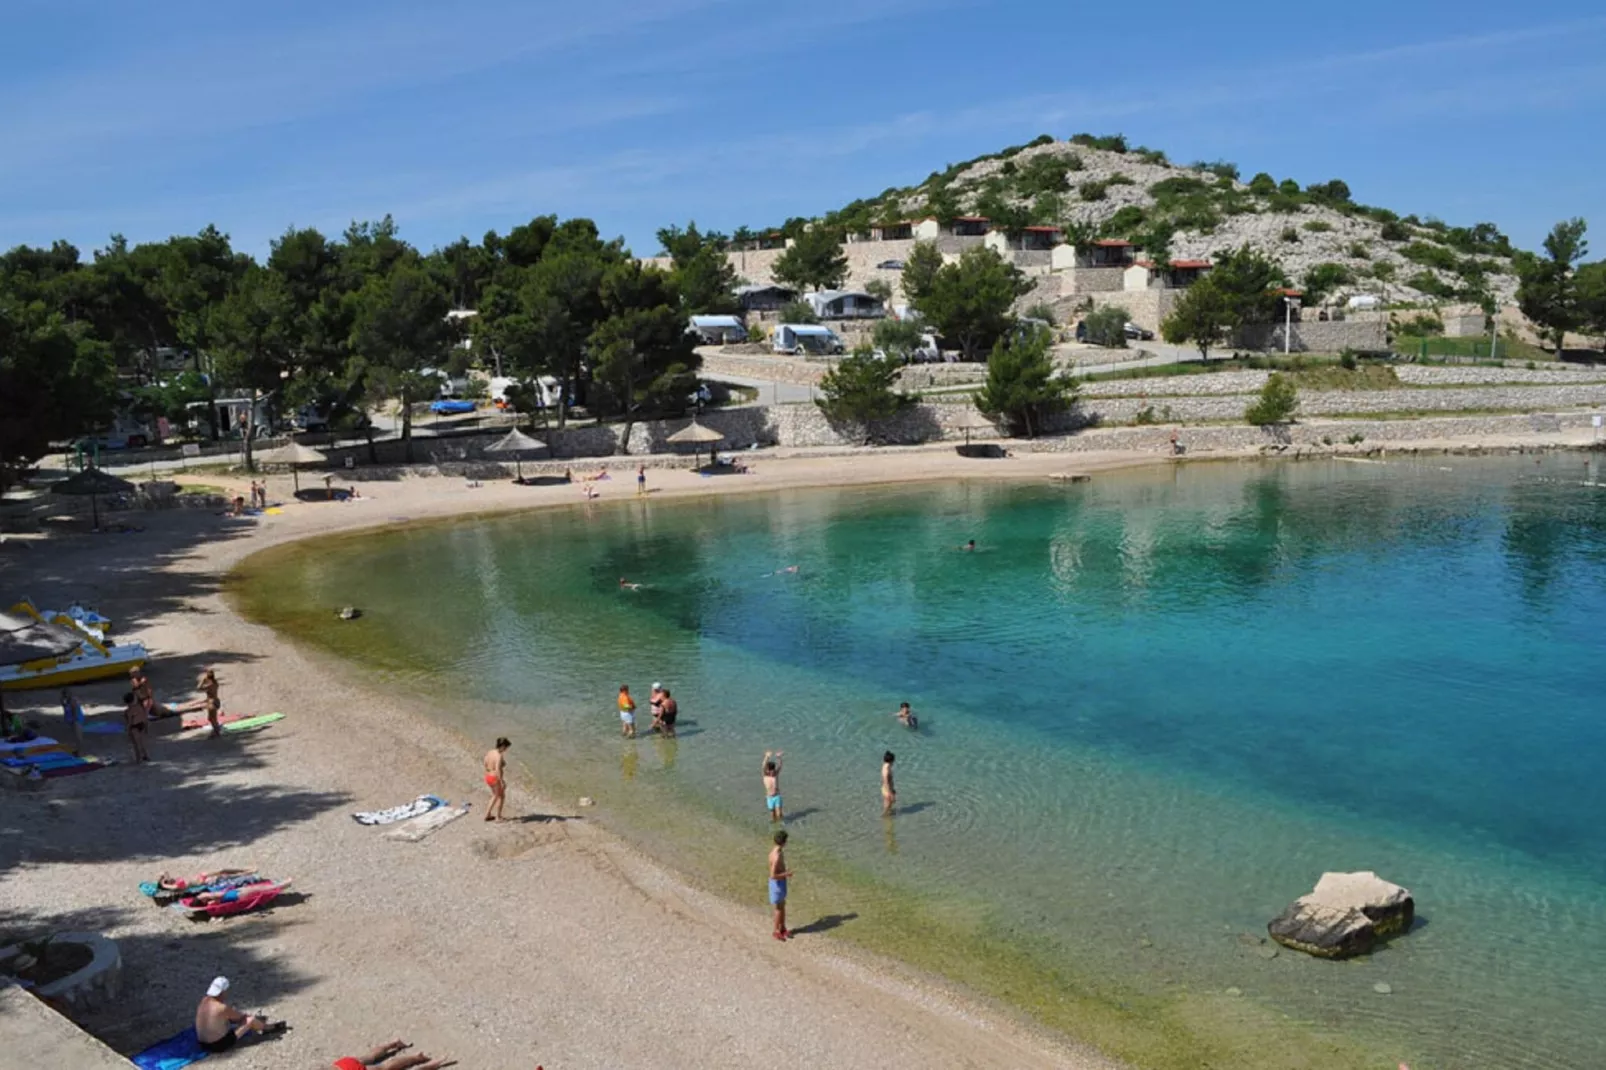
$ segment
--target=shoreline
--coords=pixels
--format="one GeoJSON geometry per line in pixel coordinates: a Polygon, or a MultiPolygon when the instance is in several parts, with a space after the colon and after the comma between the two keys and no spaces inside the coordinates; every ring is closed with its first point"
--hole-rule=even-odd
{"type": "MultiPolygon", "coordinates": [[[[115,618],[118,635],[146,640],[160,697],[178,701],[200,664],[218,664],[227,708],[290,714],[268,731],[216,744],[157,731],[151,767],[121,767],[12,796],[18,828],[0,855],[8,929],[95,928],[119,939],[125,960],[125,1006],[85,1016],[86,1027],[128,1052],[182,1029],[209,977],[226,972],[244,1004],[265,1006],[295,1026],[285,1039],[231,1057],[242,1068],[324,1063],[397,1034],[474,1067],[509,1060],[567,1066],[744,1066],[776,1054],[820,1065],[1113,1067],[1118,1065],[977,994],[836,941],[808,939],[773,948],[761,908],[705,893],[584,818],[486,828],[477,818],[485,801],[470,740],[413,714],[284,637],[241,619],[229,603],[224,575],[255,552],[306,538],[385,525],[574,504],[575,488],[467,487],[452,479],[413,479],[381,486],[363,503],[294,505],[257,523],[186,510],[151,515],[140,535],[7,540],[0,565],[7,592],[46,604],[76,596],[115,618]],[[191,927],[144,903],[132,886],[160,871],[184,872],[243,862],[292,879],[307,898],[262,915],[191,927]],[[341,813],[396,804],[425,791],[474,802],[474,813],[420,845],[388,844],[341,813]],[[614,1022],[647,1011],[660,1022],[651,1039],[620,1033],[614,1022]],[[500,993],[480,993],[487,960],[505,964],[510,977],[500,993]],[[544,1022],[529,1007],[550,1007],[559,1024],[544,1022]]],[[[872,457],[764,465],[757,475],[711,485],[689,473],[659,472],[654,500],[811,486],[953,478],[921,457],[913,467],[872,457]]],[[[8,703],[55,735],[54,692],[10,693],[8,703]]],[[[509,809],[567,819],[584,811],[545,805],[515,783],[509,809]]],[[[104,718],[117,699],[116,681],[78,689],[92,717],[104,718]]],[[[1020,477],[1093,468],[1083,459],[1046,458],[1020,477]]],[[[90,736],[86,751],[122,757],[121,736],[90,736]]],[[[603,506],[635,494],[627,479],[604,484],[603,506]]],[[[1096,465],[1102,470],[1152,458],[1118,458],[1096,465]]]]}
{"type": "MultiPolygon", "coordinates": [[[[430,1020],[436,1032],[426,1036],[413,1013],[385,1018],[382,1011],[329,1018],[307,1002],[346,992],[339,975],[378,968],[414,975],[370,984],[365,973],[357,982],[357,1004],[382,1009],[388,1000],[424,998],[436,989],[424,976],[443,967],[472,986],[480,980],[479,955],[488,946],[500,956],[500,941],[476,931],[479,911],[521,928],[523,899],[461,887],[460,867],[504,866],[546,880],[548,868],[562,868],[568,892],[648,915],[657,957],[650,970],[671,972],[668,979],[599,959],[596,944],[620,954],[615,941],[573,932],[594,915],[564,897],[547,905],[557,917],[542,930],[559,945],[565,979],[607,1002],[615,991],[675,987],[674,971],[709,972],[709,955],[696,940],[713,940],[727,976],[697,976],[693,984],[719,1007],[768,999],[792,1017],[801,1006],[832,1021],[832,1036],[804,1026],[807,1038],[782,1041],[782,1053],[836,1065],[858,1065],[869,1051],[892,1065],[932,1065],[1109,1067],[1117,1065],[973,989],[962,989],[891,958],[842,943],[808,940],[801,949],[769,947],[761,908],[704,892],[615,833],[596,828],[570,806],[551,807],[554,819],[507,829],[483,829],[476,816],[485,799],[474,772],[477,743],[395,700],[357,665],[321,677],[337,660],[240,618],[225,576],[258,552],[320,536],[357,535],[376,526],[472,518],[535,508],[584,507],[574,487],[467,486],[449,478],[418,478],[373,486],[375,497],[351,504],[293,504],[281,515],[254,524],[180,512],[153,515],[149,534],[117,540],[118,552],[162,534],[169,547],[188,536],[199,540],[145,579],[159,588],[164,577],[191,585],[181,600],[159,595],[159,612],[135,624],[158,656],[153,671],[163,695],[175,695],[182,672],[166,667],[208,659],[222,664],[226,700],[279,695],[291,718],[238,746],[262,763],[232,772],[246,773],[247,789],[266,795],[268,785],[325,797],[305,804],[296,824],[274,827],[254,840],[208,829],[194,850],[166,855],[150,849],[119,867],[126,875],[108,881],[104,864],[92,872],[45,851],[46,864],[29,872],[0,853],[8,902],[39,911],[54,904],[128,903],[129,866],[147,880],[158,869],[256,861],[260,865],[304,865],[310,838],[329,835],[331,846],[398,879],[412,879],[414,862],[428,863],[429,888],[454,900],[451,917],[467,929],[442,943],[422,938],[445,961],[419,965],[393,948],[382,954],[350,936],[376,926],[411,946],[430,919],[429,898],[407,897],[414,909],[376,916],[361,903],[333,904],[338,895],[360,894],[364,881],[348,877],[324,888],[317,873],[288,873],[311,898],[268,915],[207,926],[208,942],[267,931],[322,968],[303,978],[283,976],[284,998],[257,999],[241,967],[234,978],[242,998],[308,1024],[283,1042],[235,1056],[241,1067],[282,1065],[281,1054],[316,1059],[367,1046],[397,1033],[475,1066],[516,1054],[566,1066],[609,1065],[744,1065],[753,1055],[721,1025],[703,1018],[671,1030],[688,1047],[676,1053],[623,1047],[604,1020],[589,1018],[565,1031],[566,1058],[538,1048],[543,1032],[519,1013],[531,988],[553,995],[549,979],[521,968],[506,1013],[490,1016],[520,1049],[481,1044],[482,1023],[467,1033],[453,1020],[430,1020]],[[475,815],[418,846],[389,844],[333,813],[391,805],[424,791],[475,801],[475,815]],[[755,973],[774,982],[775,992],[754,992],[755,973]],[[182,620],[191,605],[215,620],[182,620]],[[311,918],[328,904],[340,907],[333,918],[311,918]],[[328,788],[343,783],[350,798],[335,799],[328,788]],[[305,948],[297,931],[315,929],[305,948]]],[[[704,480],[684,471],[649,470],[654,500],[710,498],[735,493],[989,477],[1019,481],[1147,466],[1171,460],[1151,454],[1033,454],[978,464],[946,450],[760,462],[757,475],[704,480]]],[[[123,620],[129,593],[126,582],[90,592],[79,569],[119,572],[98,553],[105,540],[65,539],[3,555],[0,570],[14,591],[49,603],[56,591],[73,592],[123,620]],[[45,583],[20,589],[12,568],[44,563],[57,558],[45,583]]],[[[205,745],[189,739],[169,745],[154,741],[159,765],[147,770],[120,769],[19,798],[22,821],[80,822],[74,803],[104,795],[95,780],[147,775],[165,762],[161,751],[180,746],[200,756],[205,745]]],[[[181,1023],[193,1004],[192,983],[154,986],[124,1035],[106,1034],[124,1051],[169,1034],[153,1022],[181,1023]],[[162,995],[167,999],[160,1012],[150,1003],[162,995]]],[[[212,973],[165,949],[165,973],[186,974],[203,986],[212,973]]],[[[636,500],[629,477],[604,482],[601,506],[636,500]]],[[[149,932],[151,919],[132,909],[107,931],[149,932]]],[[[544,802],[515,786],[509,802],[523,814],[544,802]]],[[[520,934],[514,948],[536,958],[554,953],[520,934]]],[[[83,689],[97,711],[104,707],[114,684],[83,689]]],[[[1262,459],[1259,450],[1241,455],[1187,458],[1187,462],[1262,459]]],[[[121,754],[121,737],[98,737],[100,753],[121,754]]],[[[132,785],[139,800],[164,791],[160,785],[132,785]]],[[[539,757],[518,779],[541,779],[539,757]]],[[[465,997],[442,998],[461,1016],[465,997]]],[[[179,826],[192,819],[182,806],[174,816],[179,826]]],[[[50,694],[12,697],[46,701],[50,694]]],[[[246,708],[267,711],[266,699],[246,708]]],[[[271,963],[281,974],[295,965],[271,963]]],[[[289,480],[273,476],[275,490],[289,480]]],[[[771,1052],[777,1038],[762,1037],[771,1052]]]]}

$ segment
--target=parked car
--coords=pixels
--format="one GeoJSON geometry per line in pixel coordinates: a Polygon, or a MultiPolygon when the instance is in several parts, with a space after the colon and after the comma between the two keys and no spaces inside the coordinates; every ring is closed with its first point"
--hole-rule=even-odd
{"type": "Polygon", "coordinates": [[[431,403],[430,408],[431,412],[438,415],[453,415],[473,413],[476,409],[476,403],[469,400],[442,398],[431,403]]]}
{"type": "Polygon", "coordinates": [[[894,259],[890,259],[877,263],[876,270],[900,271],[905,269],[905,264],[904,260],[894,259]]]}
{"type": "Polygon", "coordinates": [[[1123,332],[1127,339],[1136,340],[1153,340],[1155,336],[1153,332],[1143,328],[1136,324],[1131,322],[1124,323],[1123,332]]]}
{"type": "Polygon", "coordinates": [[[148,438],[144,433],[136,432],[127,433],[112,431],[82,438],[77,444],[80,449],[89,450],[95,448],[107,450],[138,449],[150,444],[148,438]]]}

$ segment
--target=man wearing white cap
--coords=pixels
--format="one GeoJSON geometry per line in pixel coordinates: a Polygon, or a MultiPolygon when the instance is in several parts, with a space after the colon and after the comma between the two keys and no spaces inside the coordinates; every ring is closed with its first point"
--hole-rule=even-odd
{"type": "MultiPolygon", "coordinates": [[[[231,985],[226,977],[218,976],[211,983],[196,1012],[195,1029],[200,1046],[210,1053],[221,1053],[229,1050],[249,1033],[264,1034],[270,1031],[269,1023],[259,1016],[247,1015],[227,1003],[222,997],[231,985]]],[[[276,1023],[271,1029],[274,1033],[282,1030],[284,1023],[276,1023]]]]}

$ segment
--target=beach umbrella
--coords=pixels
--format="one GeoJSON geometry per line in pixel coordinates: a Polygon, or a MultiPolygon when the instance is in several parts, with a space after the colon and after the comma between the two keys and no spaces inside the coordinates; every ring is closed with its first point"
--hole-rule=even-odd
{"type": "Polygon", "coordinates": [[[955,425],[965,431],[965,444],[968,449],[970,443],[970,437],[972,430],[988,429],[995,425],[976,409],[967,407],[955,425]]]}
{"type": "Polygon", "coordinates": [[[51,489],[53,493],[71,496],[90,496],[92,505],[92,521],[94,530],[99,530],[98,511],[98,496],[133,493],[136,487],[132,483],[107,473],[95,467],[89,467],[53,485],[51,489]]]}
{"type": "Polygon", "coordinates": [[[264,463],[288,465],[292,470],[295,491],[299,493],[299,466],[326,463],[328,459],[321,451],[292,440],[283,446],[257,453],[255,459],[264,463]]]}
{"type": "MultiPolygon", "coordinates": [[[[40,621],[30,616],[0,611],[0,667],[19,665],[46,658],[53,658],[69,654],[81,647],[85,637],[75,629],[40,621]]],[[[3,695],[0,695],[0,725],[5,723],[3,695]]]]}
{"type": "Polygon", "coordinates": [[[666,441],[672,444],[694,444],[694,464],[703,444],[711,445],[724,440],[723,434],[701,424],[694,419],[687,427],[669,436],[666,441]]]}
{"type": "Polygon", "coordinates": [[[518,454],[545,448],[545,444],[515,428],[506,435],[484,448],[486,453],[509,453],[515,455],[516,477],[522,483],[522,469],[518,454]]]}

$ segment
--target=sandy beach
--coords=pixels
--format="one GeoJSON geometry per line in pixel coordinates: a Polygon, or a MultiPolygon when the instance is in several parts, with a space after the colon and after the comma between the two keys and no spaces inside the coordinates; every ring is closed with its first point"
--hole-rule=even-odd
{"type": "MultiPolygon", "coordinates": [[[[141,533],[6,538],[0,580],[8,599],[27,595],[46,607],[77,598],[114,618],[118,635],[146,642],[159,699],[185,701],[201,666],[217,665],[228,709],[290,714],[267,731],[217,741],[158,722],[149,764],[51,782],[40,792],[8,792],[0,864],[0,923],[9,931],[101,930],[119,940],[126,968],[124,1001],[82,1023],[126,1053],[182,1030],[211,977],[229,975],[237,1004],[289,1020],[287,1036],[227,1056],[237,1068],[319,1066],[398,1036],[471,1067],[748,1067],[779,1062],[813,1066],[1103,1067],[1115,1064],[946,985],[810,932],[782,946],[770,940],[758,854],[752,903],[730,904],[689,886],[598,827],[574,799],[541,798],[541,755],[513,750],[508,824],[485,825],[478,756],[490,742],[457,737],[276,634],[237,618],[221,592],[223,574],[246,555],[291,539],[408,519],[579,502],[578,487],[468,486],[462,479],[420,478],[364,486],[361,502],[286,505],[282,514],[240,521],[193,509],[133,515],[141,533]],[[140,880],[244,864],[296,883],[282,906],[264,914],[197,924],[155,907],[136,891],[140,880]],[[352,812],[396,805],[425,792],[474,801],[474,812],[419,844],[395,843],[351,820],[352,812]]],[[[948,450],[766,462],[751,476],[702,479],[687,471],[652,471],[654,499],[811,485],[950,478],[967,470],[948,450]]],[[[1026,456],[988,467],[989,475],[1031,479],[1154,460],[1151,456],[1026,456]]],[[[62,725],[53,692],[10,693],[8,703],[55,736],[62,725]]],[[[115,680],[79,689],[92,717],[111,717],[123,688],[115,680]]],[[[88,736],[87,751],[125,759],[122,736],[88,736]]],[[[615,477],[595,507],[634,496],[633,479],[615,477]]],[[[274,476],[271,498],[289,501],[289,479],[274,476]]]]}

